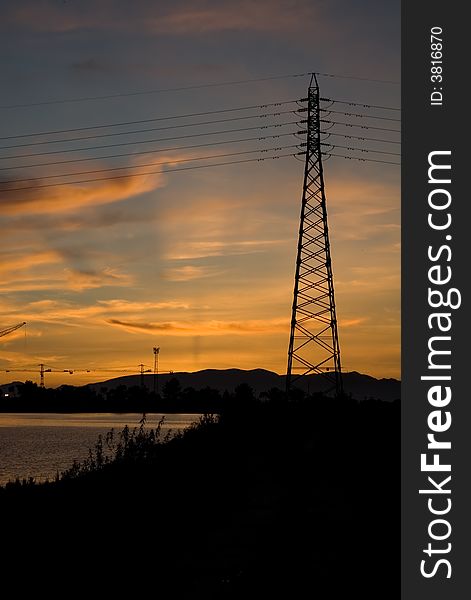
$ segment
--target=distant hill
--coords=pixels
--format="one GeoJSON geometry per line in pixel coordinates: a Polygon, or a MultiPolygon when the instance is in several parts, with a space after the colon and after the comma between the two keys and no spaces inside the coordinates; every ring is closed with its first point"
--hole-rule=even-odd
{"type": "MultiPolygon", "coordinates": [[[[285,376],[263,369],[246,370],[234,369],[219,370],[215,369],[208,369],[195,372],[179,372],[159,374],[158,381],[159,391],[168,380],[174,378],[178,379],[182,388],[192,387],[198,390],[207,387],[214,388],[222,392],[226,390],[232,392],[240,383],[245,383],[251,386],[257,394],[275,387],[283,390],[285,386],[285,376]]],[[[361,400],[372,397],[390,401],[400,398],[400,381],[393,379],[379,379],[353,371],[342,374],[345,392],[352,395],[356,399],[361,400]]],[[[132,375],[115,378],[89,385],[99,391],[102,386],[111,389],[120,385],[131,386],[139,386],[141,381],[140,375],[132,375]]],[[[311,393],[325,389],[325,378],[320,375],[311,375],[298,380],[295,385],[311,393]]],[[[153,375],[144,375],[144,385],[153,390],[153,375]]]]}
{"type": "MultiPolygon", "coordinates": [[[[238,385],[245,383],[252,387],[257,394],[274,388],[285,389],[285,376],[263,369],[244,370],[238,369],[228,369],[224,370],[210,369],[193,372],[185,372],[163,373],[158,375],[158,384],[160,392],[168,380],[174,378],[178,379],[182,388],[192,387],[197,390],[207,387],[213,388],[222,392],[226,391],[233,392],[238,385]]],[[[375,398],[390,401],[400,398],[400,381],[395,379],[379,379],[353,371],[343,373],[343,381],[345,392],[351,394],[353,398],[360,400],[368,398],[375,398]]],[[[141,380],[140,375],[129,375],[87,385],[98,391],[103,387],[113,389],[121,385],[130,386],[140,386],[141,380]]],[[[295,386],[310,392],[325,390],[325,379],[319,375],[309,375],[297,381],[295,386]]],[[[11,389],[23,383],[17,381],[0,385],[1,394],[7,393],[11,389]]],[[[145,374],[144,379],[144,384],[149,390],[153,390],[153,375],[145,374]]]]}
{"type": "Polygon", "coordinates": [[[23,385],[23,382],[18,381],[14,381],[9,383],[0,385],[0,392],[2,396],[5,394],[9,394],[11,389],[14,392],[17,386],[19,386],[23,385]]]}

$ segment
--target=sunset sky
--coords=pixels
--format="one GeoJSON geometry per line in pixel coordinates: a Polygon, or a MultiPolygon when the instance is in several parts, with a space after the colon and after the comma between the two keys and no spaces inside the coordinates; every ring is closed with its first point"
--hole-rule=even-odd
{"type": "MultiPolygon", "coordinates": [[[[243,146],[229,145],[128,156],[112,163],[96,150],[10,158],[68,147],[60,144],[20,146],[43,138],[12,137],[30,133],[86,127],[305,98],[309,77],[277,79],[226,86],[194,87],[209,84],[315,71],[361,78],[319,77],[321,96],[367,104],[400,107],[400,85],[365,80],[400,81],[400,2],[332,0],[188,0],[184,1],[126,0],[0,0],[1,89],[0,182],[29,178],[24,192],[0,193],[0,329],[26,320],[27,328],[0,339],[0,382],[39,378],[37,373],[5,373],[7,369],[37,369],[40,362],[54,369],[78,370],[73,375],[47,373],[46,385],[79,384],[108,378],[120,369],[138,371],[138,364],[153,365],[152,346],[160,346],[160,370],[191,371],[207,368],[263,368],[283,373],[286,366],[303,167],[294,157],[258,162],[42,188],[47,175],[168,161],[241,151],[243,146]],[[95,159],[74,164],[50,165],[73,157],[95,159]],[[171,88],[175,91],[128,95],[171,88]]],[[[400,171],[397,166],[332,158],[324,165],[343,368],[381,377],[400,377],[400,171]]],[[[147,134],[147,139],[186,135],[186,128],[147,134]]],[[[277,147],[296,142],[282,138],[255,143],[254,147],[277,147]]],[[[165,143],[164,147],[197,144],[199,138],[165,143]]],[[[79,143],[84,147],[114,143],[106,138],[79,143]]],[[[218,126],[227,130],[254,125],[234,122],[218,126]]]]}

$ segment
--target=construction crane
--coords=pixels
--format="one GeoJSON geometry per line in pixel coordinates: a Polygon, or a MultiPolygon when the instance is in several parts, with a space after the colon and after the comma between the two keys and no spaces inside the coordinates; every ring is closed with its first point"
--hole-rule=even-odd
{"type": "MultiPolygon", "coordinates": [[[[77,373],[96,373],[100,372],[111,373],[111,372],[120,374],[129,373],[135,374],[136,370],[125,367],[116,367],[93,369],[86,369],[82,368],[78,369],[51,367],[41,362],[37,367],[39,367],[40,387],[45,388],[45,373],[67,373],[70,375],[77,373]]],[[[2,369],[1,372],[10,373],[37,373],[39,369],[35,368],[26,367],[24,368],[12,368],[2,369]]],[[[152,373],[152,369],[141,363],[139,366],[140,379],[141,387],[144,387],[144,375],[147,373],[152,373]]],[[[168,371],[162,371],[165,373],[168,371]]]]}
{"type": "MultiPolygon", "coordinates": [[[[43,363],[38,365],[39,369],[40,379],[40,387],[43,388],[45,387],[45,382],[44,373],[68,373],[72,375],[75,371],[71,369],[59,369],[51,368],[47,366],[43,363]]],[[[13,368],[9,369],[5,369],[5,373],[15,372],[22,373],[29,373],[33,372],[37,373],[37,369],[27,368],[13,368]]]]}
{"type": "Polygon", "coordinates": [[[139,366],[140,368],[140,384],[141,388],[144,388],[144,374],[152,372],[153,371],[149,368],[145,369],[146,364],[145,366],[142,362],[139,366]]]}
{"type": "Polygon", "coordinates": [[[23,322],[7,328],[3,330],[0,330],[0,337],[2,337],[14,332],[15,331],[22,327],[26,325],[26,322],[23,322]]]}

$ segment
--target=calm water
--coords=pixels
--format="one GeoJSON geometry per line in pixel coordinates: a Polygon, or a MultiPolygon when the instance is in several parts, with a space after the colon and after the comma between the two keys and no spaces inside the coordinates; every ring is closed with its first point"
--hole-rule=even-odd
{"type": "MultiPolygon", "coordinates": [[[[28,413],[22,414],[0,413],[0,485],[4,485],[10,479],[34,477],[38,480],[53,479],[57,471],[61,472],[71,466],[74,460],[83,460],[88,454],[88,449],[94,446],[99,434],[105,435],[112,427],[118,433],[126,424],[131,428],[139,426],[140,414],[89,413],[71,414],[42,414],[28,413]]],[[[164,435],[168,429],[179,430],[186,428],[200,416],[196,414],[166,414],[163,427],[164,435]]],[[[147,427],[155,427],[163,414],[148,415],[147,427]]]]}

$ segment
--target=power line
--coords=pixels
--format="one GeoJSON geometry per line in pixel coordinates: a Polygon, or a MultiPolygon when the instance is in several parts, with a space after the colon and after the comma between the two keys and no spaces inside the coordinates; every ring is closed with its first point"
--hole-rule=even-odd
{"type": "Polygon", "coordinates": [[[366,158],[350,156],[342,155],[327,152],[323,154],[326,156],[333,157],[337,157],[351,160],[355,160],[363,162],[372,162],[377,163],[388,164],[397,166],[401,166],[400,163],[395,162],[391,161],[387,161],[376,159],[366,159],[366,158]]]}
{"type": "Polygon", "coordinates": [[[397,133],[401,133],[400,130],[395,129],[381,128],[373,126],[369,126],[363,125],[340,122],[324,119],[320,119],[320,122],[326,123],[330,123],[334,125],[342,125],[342,126],[358,128],[365,129],[370,129],[375,130],[392,132],[397,133]]]}
{"type": "Polygon", "coordinates": [[[321,98],[321,101],[344,104],[352,106],[357,106],[366,108],[370,108],[386,110],[397,111],[401,111],[401,109],[396,107],[392,107],[379,105],[373,105],[355,102],[354,101],[338,100],[333,99],[329,98],[321,98]]]}
{"type": "MultiPolygon", "coordinates": [[[[43,188],[58,187],[66,185],[75,185],[84,183],[88,183],[144,176],[165,173],[173,173],[183,171],[245,163],[258,162],[262,162],[271,159],[277,159],[289,157],[294,157],[305,154],[305,152],[298,152],[296,153],[281,154],[277,155],[232,161],[227,161],[206,165],[196,165],[188,167],[181,167],[174,169],[162,169],[159,171],[155,171],[143,173],[136,173],[125,175],[90,179],[52,184],[47,184],[36,186],[27,186],[5,190],[0,190],[0,193],[43,188]]],[[[364,162],[370,162],[395,165],[400,167],[400,163],[375,159],[369,159],[358,157],[345,155],[341,155],[330,152],[325,152],[324,155],[330,157],[336,157],[364,162]]],[[[175,162],[183,162],[200,160],[214,158],[218,156],[228,156],[238,154],[244,154],[258,151],[251,151],[221,155],[217,155],[213,157],[204,157],[193,159],[183,159],[175,162]]],[[[351,150],[362,150],[355,148],[347,148],[351,150]]],[[[173,164],[170,162],[160,164],[173,164]]],[[[289,146],[279,148],[289,148],[289,146]]],[[[269,149],[265,151],[270,151],[273,149],[269,149]]],[[[298,147],[297,145],[292,147],[298,147]]]]}
{"type": "Polygon", "coordinates": [[[297,110],[288,110],[269,113],[242,116],[216,120],[181,124],[162,127],[155,127],[123,132],[116,132],[71,138],[67,138],[55,140],[45,140],[41,141],[9,145],[10,146],[0,146],[0,150],[12,148],[25,147],[63,143],[67,143],[77,141],[118,136],[132,135],[154,131],[173,130],[171,129],[185,128],[229,122],[260,118],[275,117],[290,114],[296,114],[297,110]]]}
{"type": "Polygon", "coordinates": [[[208,88],[220,87],[275,80],[310,76],[313,73],[307,72],[306,73],[282,75],[249,79],[221,82],[215,82],[186,86],[129,92],[84,97],[66,98],[52,100],[40,101],[29,103],[0,106],[0,109],[4,109],[25,108],[29,107],[90,101],[105,100],[116,98],[120,98],[147,95],[185,91],[208,88]]]}
{"type": "MultiPolygon", "coordinates": [[[[231,108],[210,110],[210,111],[197,112],[135,120],[85,126],[70,128],[27,133],[5,136],[1,136],[0,140],[23,139],[21,138],[55,135],[65,133],[70,133],[100,129],[117,127],[155,122],[159,121],[172,120],[232,112],[261,109],[295,103],[298,104],[306,99],[299,100],[288,100],[256,105],[249,105],[231,108]]],[[[398,108],[367,104],[350,101],[337,100],[329,98],[322,98],[323,101],[327,101],[333,103],[338,103],[369,108],[400,111],[398,108]]]]}
{"type": "Polygon", "coordinates": [[[57,104],[73,103],[89,101],[95,101],[155,94],[168,93],[227,86],[285,79],[311,76],[314,74],[325,77],[334,78],[349,79],[386,84],[398,84],[398,81],[382,80],[355,76],[316,72],[303,72],[305,73],[288,74],[247,79],[219,82],[209,82],[209,83],[158,89],[90,96],[47,100],[25,103],[20,103],[0,106],[0,109],[8,109],[25,108],[39,106],[45,106],[57,104]]]}
{"type": "MultiPolygon", "coordinates": [[[[348,135],[346,134],[340,134],[329,131],[320,133],[330,136],[342,137],[348,139],[353,139],[363,141],[372,141],[391,144],[401,144],[401,141],[385,140],[385,139],[365,137],[348,135]]],[[[327,137],[323,139],[328,139],[327,137]]]]}
{"type": "Polygon", "coordinates": [[[105,148],[134,145],[153,143],[164,141],[183,139],[229,133],[276,128],[292,125],[297,125],[300,121],[292,121],[285,123],[250,127],[219,131],[194,134],[149,140],[145,140],[137,142],[126,142],[80,148],[74,148],[50,151],[24,154],[0,157],[0,160],[20,159],[28,157],[67,153],[72,152],[81,152],[91,150],[99,150],[105,148]]]}
{"type": "MultiPolygon", "coordinates": [[[[305,154],[302,152],[300,153],[292,153],[265,157],[261,157],[250,159],[246,159],[235,161],[228,161],[220,163],[216,163],[209,165],[199,165],[188,167],[182,167],[175,169],[163,169],[159,171],[155,171],[108,177],[88,179],[76,181],[51,184],[47,184],[35,186],[27,186],[10,189],[0,190],[0,193],[4,192],[8,192],[28,190],[36,190],[42,188],[58,187],[66,185],[73,185],[85,183],[91,183],[99,181],[104,181],[121,179],[151,175],[155,175],[163,173],[171,173],[179,171],[198,169],[211,167],[254,162],[261,162],[270,159],[275,159],[287,157],[292,157],[298,154],[305,154]]],[[[186,159],[173,162],[182,162],[190,160],[196,161],[202,159],[186,159]]],[[[170,161],[166,164],[172,164],[170,161]]]]}
{"type": "Polygon", "coordinates": [[[316,72],[316,75],[333,78],[350,79],[361,81],[389,84],[399,85],[400,83],[399,81],[389,80],[384,80],[369,78],[354,76],[342,75],[336,74],[324,73],[316,72]]]}
{"type": "Polygon", "coordinates": [[[385,120],[390,121],[399,122],[402,120],[400,119],[392,118],[380,116],[360,114],[358,113],[354,113],[338,111],[333,110],[329,109],[320,109],[320,112],[339,114],[349,116],[365,118],[371,118],[381,120],[385,120]]]}
{"type": "MultiPolygon", "coordinates": [[[[55,150],[0,157],[0,160],[6,160],[21,159],[36,156],[41,156],[74,152],[82,152],[92,150],[99,150],[107,148],[125,146],[133,146],[142,144],[157,143],[164,141],[171,141],[180,139],[184,139],[239,132],[268,129],[302,124],[305,121],[293,121],[289,122],[227,130],[184,135],[157,139],[123,142],[95,146],[91,146],[80,148],[68,148],[60,150],[55,150]]],[[[321,118],[321,122],[359,128],[400,133],[399,130],[362,125],[334,121],[321,118]]]]}
{"type": "Polygon", "coordinates": [[[353,151],[357,150],[358,151],[370,153],[377,153],[390,155],[395,156],[401,156],[401,154],[387,151],[376,150],[368,148],[366,149],[363,148],[346,146],[333,144],[322,142],[321,145],[326,146],[328,146],[332,148],[340,148],[349,150],[353,151]]]}
{"type": "MultiPolygon", "coordinates": [[[[208,147],[233,143],[240,143],[250,141],[258,141],[295,135],[293,132],[264,136],[260,136],[243,138],[226,140],[201,144],[195,144],[141,151],[137,151],[105,155],[98,157],[93,156],[89,157],[76,158],[69,160],[43,162],[24,165],[0,167],[0,171],[42,167],[47,166],[66,164],[71,164],[100,159],[112,159],[131,156],[148,155],[157,153],[191,149],[204,147],[208,147]]],[[[361,136],[356,136],[333,132],[329,130],[322,132],[328,136],[333,136],[359,140],[372,141],[393,144],[400,144],[400,141],[388,140],[361,136]]],[[[372,127],[373,126],[361,126],[348,123],[344,123],[328,120],[321,121],[335,125],[343,125],[347,127],[359,127],[365,129],[373,129],[398,133],[398,130],[372,127]]],[[[149,140],[148,142],[156,142],[180,139],[188,136],[179,136],[175,138],[165,138],[158,140],[149,140]]],[[[297,134],[305,134],[305,131],[298,131],[297,134]]],[[[22,158],[26,155],[24,155],[12,158],[22,158]]],[[[46,153],[34,153],[41,155],[46,153]]]]}
{"type": "Polygon", "coordinates": [[[16,139],[18,138],[51,135],[81,131],[114,127],[132,125],[160,121],[202,116],[247,110],[261,109],[299,102],[296,100],[278,101],[277,102],[222,109],[200,112],[189,113],[159,117],[107,124],[96,125],[57,130],[53,130],[0,137],[0,140],[16,139]]]}
{"type": "MultiPolygon", "coordinates": [[[[201,144],[186,145],[167,148],[158,148],[160,149],[106,155],[98,157],[92,156],[82,158],[59,161],[54,161],[15,166],[0,167],[0,171],[22,169],[65,164],[72,164],[100,159],[110,159],[132,156],[136,156],[153,154],[178,150],[183,150],[221,145],[251,141],[261,141],[269,139],[275,139],[287,136],[291,136],[296,135],[292,132],[281,133],[265,136],[259,136],[219,141],[201,144]]],[[[299,131],[296,133],[300,135],[307,133],[304,131],[299,131]]]]}
{"type": "MultiPolygon", "coordinates": [[[[275,151],[291,148],[299,148],[299,144],[294,144],[285,146],[270,148],[264,148],[207,156],[193,158],[181,159],[170,161],[154,162],[131,166],[109,168],[105,169],[99,169],[77,172],[41,176],[41,177],[26,178],[0,181],[0,184],[14,184],[22,182],[37,181],[41,181],[47,179],[102,173],[115,171],[128,170],[139,168],[173,164],[201,160],[205,160],[253,153],[275,151]]],[[[0,192],[9,192],[18,190],[31,189],[29,188],[21,187],[19,188],[0,189],[0,192]]],[[[61,182],[65,185],[74,183],[76,182],[61,182]]],[[[138,175],[140,173],[134,173],[129,176],[138,175]]],[[[47,186],[32,186],[35,188],[47,186]]]]}
{"type": "MultiPolygon", "coordinates": [[[[178,150],[232,143],[266,139],[271,138],[292,135],[292,133],[286,133],[270,136],[263,136],[226,140],[219,142],[212,142],[207,144],[187,145],[147,151],[114,154],[97,157],[99,158],[104,159],[149,154],[166,151],[178,150]]],[[[50,165],[68,164],[85,161],[96,160],[96,157],[87,157],[69,160],[44,162],[17,166],[0,167],[0,170],[8,170],[40,167],[50,165]]],[[[328,130],[323,132],[326,135],[345,137],[345,138],[380,142],[394,144],[400,144],[400,141],[382,139],[378,138],[363,137],[337,133],[328,130]]],[[[373,126],[361,126],[349,123],[344,123],[328,120],[322,120],[323,122],[350,127],[360,127],[366,129],[373,129],[392,132],[399,133],[399,130],[371,127],[373,126]]],[[[0,159],[16,159],[31,155],[19,155],[10,157],[0,157],[0,159]]],[[[156,142],[175,139],[182,139],[181,138],[163,138],[163,140],[148,140],[144,143],[156,142]]],[[[109,146],[97,146],[96,149],[98,149],[109,146]]],[[[35,153],[34,155],[49,154],[47,153],[35,153]]],[[[77,151],[86,150],[86,148],[81,149],[77,149],[77,151]]],[[[306,132],[302,131],[297,133],[303,134],[306,132]]],[[[68,153],[74,149],[67,149],[68,153]]],[[[142,142],[134,142],[136,145],[142,142]]],[[[213,132],[218,134],[221,132],[213,132]]],[[[209,133],[203,135],[211,135],[209,133]]]]}

